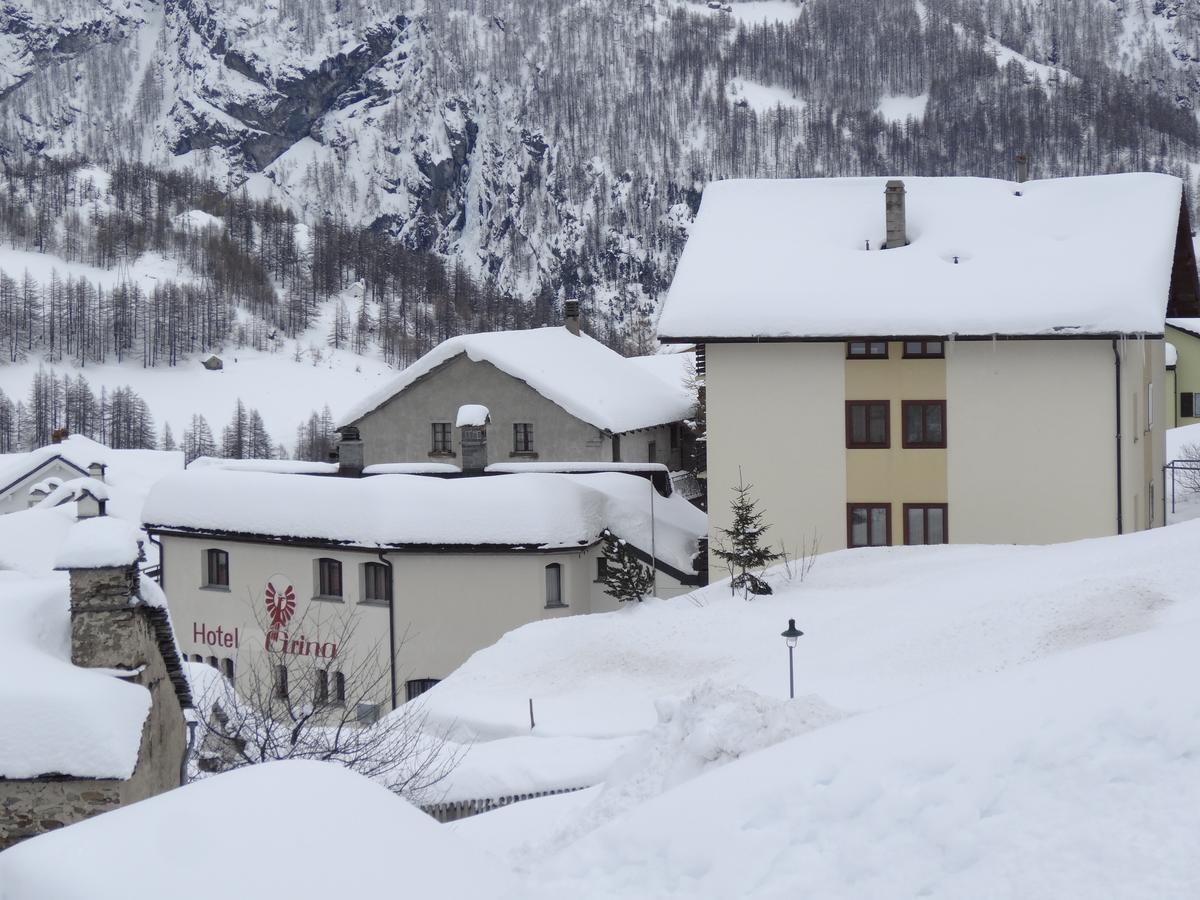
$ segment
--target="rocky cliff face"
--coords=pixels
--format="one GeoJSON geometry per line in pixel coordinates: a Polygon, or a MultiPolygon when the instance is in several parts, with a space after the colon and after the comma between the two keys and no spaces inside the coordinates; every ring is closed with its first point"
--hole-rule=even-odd
{"type": "Polygon", "coordinates": [[[682,0],[277,0],[10,0],[0,13],[0,155],[81,154],[97,160],[132,158],[216,177],[231,188],[281,199],[303,216],[343,219],[391,233],[412,248],[444,254],[506,289],[530,296],[550,288],[603,301],[619,322],[649,309],[667,281],[704,183],[712,178],[898,172],[1009,175],[1015,150],[1032,153],[1035,176],[1150,167],[1181,171],[1200,156],[1200,135],[1192,108],[1200,93],[1200,33],[1187,3],[1104,0],[1032,8],[1015,0],[900,0],[885,5],[859,0],[732,4],[733,13],[682,0]]]}

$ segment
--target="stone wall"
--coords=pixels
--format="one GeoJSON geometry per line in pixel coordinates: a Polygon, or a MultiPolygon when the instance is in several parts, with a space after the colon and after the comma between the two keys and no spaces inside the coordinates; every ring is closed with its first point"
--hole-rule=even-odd
{"type": "Polygon", "coordinates": [[[111,780],[56,778],[44,780],[0,780],[0,851],[26,838],[74,823],[117,807],[121,802],[121,781],[111,780]]]}
{"type": "Polygon", "coordinates": [[[71,570],[72,661],[79,666],[129,669],[135,673],[127,679],[150,690],[152,704],[143,728],[136,769],[128,780],[76,778],[54,774],[32,779],[0,780],[0,850],[16,842],[155,795],[179,785],[182,758],[186,748],[186,729],[182,704],[161,649],[166,623],[164,610],[138,604],[132,599],[138,584],[137,567],[71,570]]]}

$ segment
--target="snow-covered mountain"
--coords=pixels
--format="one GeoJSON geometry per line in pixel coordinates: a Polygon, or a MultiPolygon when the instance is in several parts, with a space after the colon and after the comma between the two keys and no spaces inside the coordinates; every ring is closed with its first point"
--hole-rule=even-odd
{"type": "Polygon", "coordinates": [[[1197,12],[1185,1],[1093,0],[1068,4],[965,0],[751,0],[716,9],[690,0],[99,0],[14,0],[0,9],[0,154],[15,161],[30,155],[81,154],[101,164],[124,158],[215,177],[219,183],[283,201],[303,220],[331,217],[394,235],[412,249],[442,253],[504,290],[528,297],[547,289],[595,298],[616,311],[651,307],[668,280],[704,183],[716,177],[903,172],[1007,175],[1015,151],[1031,153],[1035,175],[1182,166],[1200,159],[1200,135],[1192,108],[1200,93],[1197,12]]]}

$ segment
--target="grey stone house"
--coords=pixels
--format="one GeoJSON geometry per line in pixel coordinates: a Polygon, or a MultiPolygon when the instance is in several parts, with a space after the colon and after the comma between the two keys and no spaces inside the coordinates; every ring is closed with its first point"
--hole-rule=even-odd
{"type": "Polygon", "coordinates": [[[67,571],[38,576],[0,572],[0,680],[0,728],[11,740],[0,739],[0,851],[21,840],[178,787],[188,738],[184,712],[192,702],[162,595],[157,586],[138,572],[139,549],[131,525],[102,515],[72,525],[59,561],[67,571]],[[46,637],[69,629],[69,650],[46,637]]]}
{"type": "Polygon", "coordinates": [[[442,343],[339,419],[340,428],[355,428],[363,441],[364,466],[391,463],[449,463],[468,471],[514,462],[659,463],[676,470],[680,465],[681,423],[693,414],[696,399],[686,377],[691,355],[626,359],[580,331],[577,311],[569,304],[565,326],[458,336],[442,343]],[[486,410],[487,424],[477,424],[458,415],[464,407],[486,410]],[[464,439],[470,453],[464,458],[464,439]]]}

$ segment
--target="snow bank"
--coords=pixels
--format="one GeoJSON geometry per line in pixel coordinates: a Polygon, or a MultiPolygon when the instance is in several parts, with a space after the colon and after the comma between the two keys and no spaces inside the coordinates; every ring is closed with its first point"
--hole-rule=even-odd
{"type": "Polygon", "coordinates": [[[706,531],[706,517],[680,497],[655,498],[653,542],[650,530],[650,483],[636,476],[617,473],[572,476],[534,473],[460,479],[429,478],[417,475],[379,475],[361,479],[333,478],[204,468],[183,473],[157,483],[143,510],[148,528],[235,532],[341,542],[348,545],[375,548],[407,545],[526,546],[560,548],[592,545],[607,527],[647,553],[655,542],[659,560],[689,572],[699,539],[706,531]]]}
{"type": "Polygon", "coordinates": [[[1065,897],[1191,897],[1200,893],[1200,872],[1193,849],[1200,830],[1200,720],[1192,690],[1200,675],[1200,657],[1193,653],[1200,627],[1193,623],[1088,646],[890,708],[851,718],[759,752],[688,783],[612,821],[539,867],[523,897],[769,898],[804,895],[838,900],[901,897],[1055,900],[1065,897]]]}
{"type": "MultiPolygon", "coordinates": [[[[0,778],[27,778],[53,773],[85,777],[128,778],[135,769],[144,723],[150,708],[150,694],[144,687],[120,680],[107,672],[76,667],[71,663],[69,597],[66,572],[35,577],[0,571],[0,778]]],[[[0,870],[0,885],[8,887],[0,870]]]]}
{"type": "Polygon", "coordinates": [[[130,523],[107,516],[78,521],[69,530],[63,545],[56,559],[55,567],[61,569],[82,568],[119,567],[131,565],[138,561],[140,552],[137,529],[130,523]]]}
{"type": "Polygon", "coordinates": [[[9,570],[30,574],[46,573],[55,567],[58,554],[70,529],[76,521],[73,506],[64,506],[47,509],[36,508],[0,515],[0,571],[9,570]]]}
{"type": "Polygon", "coordinates": [[[1162,333],[1181,194],[1179,179],[1157,174],[1125,174],[1016,183],[985,178],[905,178],[909,246],[884,250],[884,177],[787,180],[733,180],[708,184],[659,321],[659,334],[666,338],[787,336],[936,335],[1162,333]]]}
{"type": "Polygon", "coordinates": [[[444,341],[378,390],[344,412],[338,420],[341,425],[353,424],[435,368],[464,353],[474,362],[485,361],[526,384],[579,419],[615,434],[681,420],[690,416],[695,401],[681,384],[674,388],[585,334],[574,335],[561,326],[535,329],[463,335],[444,341]]]}
{"type": "Polygon", "coordinates": [[[512,875],[487,854],[471,846],[399,797],[338,765],[305,761],[288,761],[259,765],[216,776],[27,841],[0,854],[0,882],[5,900],[126,900],[130,897],[171,897],[180,900],[207,900],[225,884],[238,897],[288,897],[294,900],[392,896],[400,883],[406,896],[472,898],[500,895],[515,885],[512,875]]]}
{"type": "Polygon", "coordinates": [[[285,474],[336,474],[339,466],[335,463],[328,463],[302,460],[228,459],[217,457],[202,456],[195,459],[187,465],[187,469],[221,469],[231,471],[266,472],[285,474]]]}

